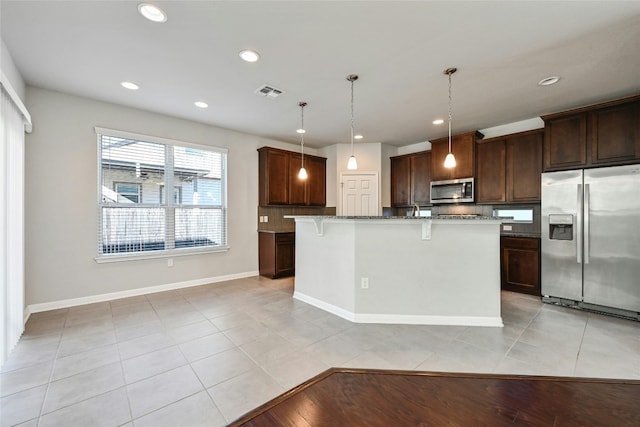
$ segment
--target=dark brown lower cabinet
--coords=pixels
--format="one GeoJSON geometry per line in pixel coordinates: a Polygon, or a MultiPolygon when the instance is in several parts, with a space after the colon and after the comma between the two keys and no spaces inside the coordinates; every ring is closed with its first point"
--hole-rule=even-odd
{"type": "Polygon", "coordinates": [[[530,237],[517,237],[501,236],[501,287],[506,290],[535,295],[541,295],[540,284],[540,238],[530,237]]]}
{"type": "Polygon", "coordinates": [[[259,274],[273,279],[283,277],[291,276],[295,274],[295,232],[259,232],[259,274]]]}

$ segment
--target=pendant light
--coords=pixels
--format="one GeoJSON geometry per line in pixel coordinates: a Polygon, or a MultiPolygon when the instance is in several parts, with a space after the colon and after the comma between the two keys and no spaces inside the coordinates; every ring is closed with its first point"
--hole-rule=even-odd
{"type": "Polygon", "coordinates": [[[444,70],[443,74],[448,75],[448,106],[448,153],[445,158],[444,165],[445,168],[454,168],[456,165],[456,161],[454,156],[452,152],[452,131],[451,124],[452,120],[451,105],[451,78],[452,74],[456,72],[457,68],[452,67],[444,70]]]}
{"type": "Polygon", "coordinates": [[[298,103],[301,109],[301,126],[296,132],[301,135],[301,167],[298,174],[298,178],[301,180],[306,180],[308,176],[306,169],[304,167],[304,134],[307,132],[304,128],[304,108],[307,104],[306,102],[302,101],[298,103]]]}
{"type": "Polygon", "coordinates": [[[351,82],[351,119],[350,123],[351,133],[351,153],[350,157],[348,161],[347,168],[349,170],[357,170],[357,162],[353,152],[354,144],[354,81],[358,79],[358,75],[354,74],[347,75],[347,80],[351,82]]]}

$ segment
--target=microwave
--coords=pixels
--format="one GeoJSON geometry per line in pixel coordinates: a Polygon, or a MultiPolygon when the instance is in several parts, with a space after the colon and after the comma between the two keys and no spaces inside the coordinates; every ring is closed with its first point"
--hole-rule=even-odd
{"type": "Polygon", "coordinates": [[[430,200],[432,204],[455,203],[465,203],[474,202],[474,177],[468,178],[438,181],[432,181],[430,188],[430,200]]]}

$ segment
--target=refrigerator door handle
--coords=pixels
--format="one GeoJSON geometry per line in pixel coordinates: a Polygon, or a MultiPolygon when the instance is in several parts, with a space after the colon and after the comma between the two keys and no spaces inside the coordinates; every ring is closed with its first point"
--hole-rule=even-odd
{"type": "Polygon", "coordinates": [[[583,210],[583,195],[582,184],[577,184],[577,203],[576,224],[576,228],[574,228],[574,233],[576,240],[576,248],[577,260],[576,260],[578,264],[582,263],[582,232],[583,210]]]}
{"type": "Polygon", "coordinates": [[[590,243],[590,184],[585,184],[584,189],[584,230],[583,234],[584,236],[584,263],[589,264],[590,243]]]}

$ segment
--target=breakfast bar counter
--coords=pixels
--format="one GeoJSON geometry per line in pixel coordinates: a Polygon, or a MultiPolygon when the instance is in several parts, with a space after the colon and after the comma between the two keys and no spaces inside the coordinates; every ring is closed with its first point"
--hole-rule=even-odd
{"type": "Polygon", "coordinates": [[[492,217],[465,216],[411,217],[373,217],[293,216],[296,224],[296,269],[294,298],[300,300],[357,323],[381,323],[482,326],[503,327],[500,309],[500,219],[492,217]]]}

